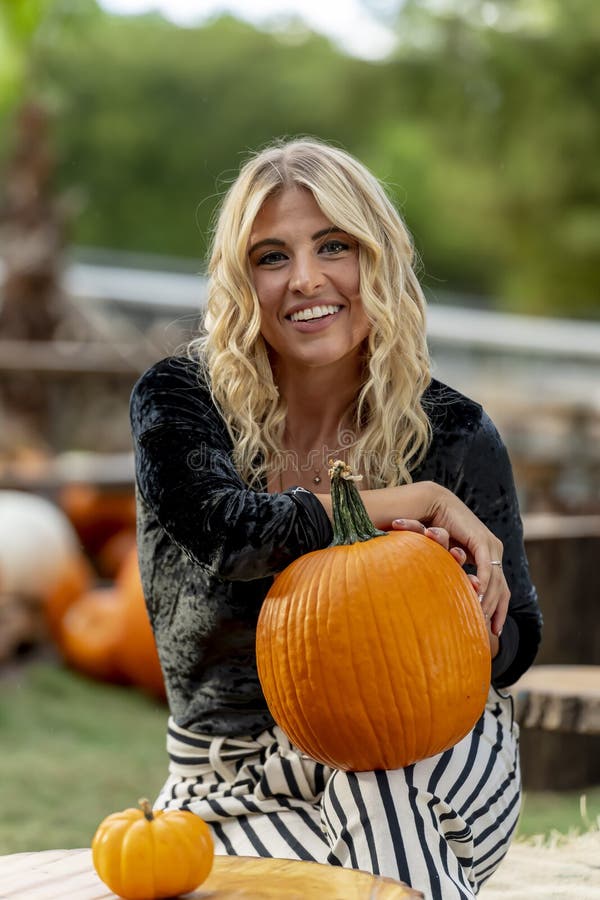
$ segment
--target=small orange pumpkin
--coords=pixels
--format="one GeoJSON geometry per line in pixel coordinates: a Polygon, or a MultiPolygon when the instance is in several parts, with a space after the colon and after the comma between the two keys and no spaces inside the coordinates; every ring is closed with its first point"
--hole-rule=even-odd
{"type": "Polygon", "coordinates": [[[337,768],[354,771],[401,768],[451,747],[471,730],[483,711],[490,683],[491,661],[488,635],[480,605],[468,577],[448,552],[426,536],[405,532],[380,532],[372,525],[347,466],[338,460],[330,469],[335,538],[329,548],[302,555],[277,576],[263,603],[257,627],[257,666],[264,694],[274,719],[297,747],[313,758],[337,768]]]}
{"type": "Polygon", "coordinates": [[[155,900],[191,892],[207,878],[211,870],[214,857],[214,844],[210,828],[201,818],[190,812],[182,810],[164,811],[153,811],[148,800],[139,800],[140,809],[131,808],[109,815],[99,826],[92,841],[92,856],[94,868],[102,881],[115,893],[128,900],[155,900]]]}

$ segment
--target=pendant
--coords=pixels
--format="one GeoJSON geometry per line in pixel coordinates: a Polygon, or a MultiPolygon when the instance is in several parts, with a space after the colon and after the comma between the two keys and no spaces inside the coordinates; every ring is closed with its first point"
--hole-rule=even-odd
{"type": "Polygon", "coordinates": [[[313,483],[317,485],[321,483],[321,478],[318,474],[316,475],[315,475],[313,479],[313,483]]]}

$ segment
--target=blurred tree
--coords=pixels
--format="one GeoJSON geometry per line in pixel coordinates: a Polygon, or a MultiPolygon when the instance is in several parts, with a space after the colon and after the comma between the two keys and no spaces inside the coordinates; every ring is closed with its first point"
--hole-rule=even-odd
{"type": "MultiPolygon", "coordinates": [[[[0,191],[0,253],[3,264],[0,311],[0,339],[15,341],[43,341],[53,339],[60,325],[69,318],[69,306],[62,292],[61,281],[69,204],[56,195],[53,182],[55,163],[51,142],[51,124],[39,51],[46,39],[52,40],[57,28],[70,27],[73,17],[70,3],[53,0],[13,0],[0,6],[0,42],[8,52],[0,66],[0,95],[2,132],[5,137],[3,148],[3,181],[0,191]]],[[[46,385],[34,373],[25,373],[2,381],[1,390],[3,411],[13,424],[15,420],[23,423],[28,441],[34,443],[47,428],[49,399],[46,385]]],[[[79,16],[85,3],[77,8],[79,16]]]]}
{"type": "Polygon", "coordinates": [[[87,210],[78,233],[79,242],[166,254],[204,256],[206,235],[217,198],[235,174],[245,153],[282,134],[312,133],[349,145],[356,130],[357,108],[366,126],[377,118],[375,68],[335,52],[324,39],[310,34],[295,45],[226,16],[200,29],[181,29],[150,16],[121,20],[106,16],[84,40],[63,41],[46,59],[50,80],[62,89],[69,110],[60,134],[63,180],[82,179],[87,195],[87,210]],[[374,90],[361,93],[365,72],[370,74],[374,90]]]}
{"type": "MultiPolygon", "coordinates": [[[[5,126],[4,133],[11,135],[4,145],[5,178],[0,197],[0,250],[4,263],[4,279],[0,312],[0,333],[4,338],[39,340],[51,338],[65,312],[60,283],[63,251],[66,241],[67,204],[58,202],[54,194],[53,179],[55,163],[50,136],[50,118],[41,53],[46,42],[54,40],[59,29],[72,28],[73,4],[63,0],[12,0],[0,6],[0,34],[10,53],[0,69],[7,77],[0,79],[0,100],[4,100],[5,126]]],[[[81,17],[84,9],[96,10],[96,5],[85,1],[77,6],[77,18],[81,17]]]]}
{"type": "Polygon", "coordinates": [[[397,103],[408,109],[411,122],[406,137],[401,126],[388,133],[388,142],[400,148],[413,145],[416,132],[423,147],[423,182],[410,184],[417,191],[415,216],[423,236],[429,272],[439,279],[494,294],[506,304],[522,311],[594,316],[600,313],[600,180],[596,161],[600,150],[600,122],[597,112],[600,95],[600,6],[592,0],[577,0],[568,6],[557,0],[462,0],[453,3],[407,0],[398,13],[399,50],[392,64],[395,82],[411,88],[399,87],[397,103]]]}
{"type": "MultiPolygon", "coordinates": [[[[112,18],[85,0],[92,15],[76,30],[47,31],[36,52],[45,90],[60,100],[63,115],[57,135],[61,184],[80,184],[88,200],[76,232],[78,243],[203,259],[215,202],[235,174],[244,155],[277,136],[309,133],[337,142],[364,159],[388,184],[414,233],[429,286],[490,295],[503,304],[525,311],[594,316],[600,313],[600,179],[597,173],[600,27],[596,0],[453,0],[406,0],[397,11],[398,49],[390,59],[375,63],[343,56],[324,39],[292,25],[267,34],[230,17],[217,18],[201,28],[177,28],[156,15],[112,18]]],[[[376,10],[380,0],[363,0],[376,10]]]]}

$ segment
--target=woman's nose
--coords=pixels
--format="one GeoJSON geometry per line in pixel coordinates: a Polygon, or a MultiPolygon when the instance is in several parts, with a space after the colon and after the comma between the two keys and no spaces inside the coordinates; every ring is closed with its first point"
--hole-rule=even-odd
{"type": "Polygon", "coordinates": [[[289,287],[292,292],[299,292],[303,294],[310,295],[316,292],[323,284],[323,276],[317,260],[312,257],[297,257],[294,261],[290,276],[289,287]]]}

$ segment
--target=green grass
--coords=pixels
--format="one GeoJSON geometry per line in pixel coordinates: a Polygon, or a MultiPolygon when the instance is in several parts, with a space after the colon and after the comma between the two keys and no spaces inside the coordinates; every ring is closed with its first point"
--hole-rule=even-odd
{"type": "Polygon", "coordinates": [[[586,832],[592,827],[597,828],[600,820],[600,787],[596,786],[580,791],[554,792],[524,792],[522,810],[516,836],[525,837],[541,834],[549,836],[555,833],[564,834],[575,832],[586,832]]]}
{"type": "Polygon", "coordinates": [[[165,740],[167,708],[133,689],[103,684],[86,679],[56,664],[33,664],[0,681],[0,710],[1,782],[0,854],[29,850],[88,846],[99,822],[110,812],[136,805],[140,796],[155,797],[167,775],[165,740]]]}
{"type": "MultiPolygon", "coordinates": [[[[168,773],[165,740],[167,707],[132,689],[93,682],[49,661],[18,668],[0,680],[0,793],[2,808],[0,819],[0,854],[31,850],[88,846],[99,822],[110,812],[136,805],[139,796],[155,797],[168,773]]],[[[600,815],[600,786],[585,792],[555,793],[526,793],[518,834],[524,836],[588,828],[580,813],[580,793],[587,794],[587,816],[590,821],[600,815]]]]}

